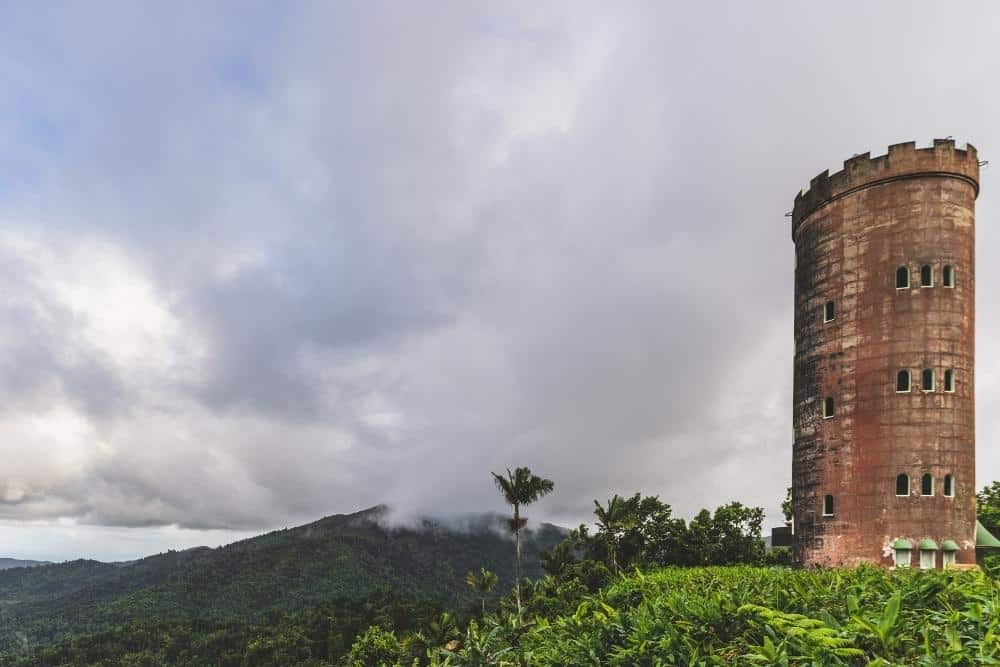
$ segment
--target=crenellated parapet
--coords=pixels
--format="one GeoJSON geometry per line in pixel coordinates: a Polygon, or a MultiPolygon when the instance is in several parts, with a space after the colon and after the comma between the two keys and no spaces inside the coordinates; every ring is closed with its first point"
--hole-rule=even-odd
{"type": "Polygon", "coordinates": [[[978,196],[979,188],[979,163],[976,148],[969,143],[963,148],[955,148],[955,142],[950,139],[934,139],[933,146],[918,149],[914,141],[890,145],[887,154],[873,158],[867,153],[857,155],[845,161],[843,170],[830,175],[826,170],[812,179],[808,190],[801,191],[795,198],[792,216],[792,234],[793,240],[800,223],[821,207],[834,200],[862,189],[902,179],[931,176],[953,177],[969,182],[978,196]]]}
{"type": "Polygon", "coordinates": [[[793,212],[794,270],[794,345],[792,395],[792,502],[795,560],[805,566],[854,566],[863,563],[930,569],[972,566],[976,561],[975,435],[976,201],[979,190],[980,163],[975,148],[944,139],[923,148],[911,142],[890,146],[887,154],[873,158],[867,153],[848,159],[836,174],[821,173],[795,199],[793,212]]]}

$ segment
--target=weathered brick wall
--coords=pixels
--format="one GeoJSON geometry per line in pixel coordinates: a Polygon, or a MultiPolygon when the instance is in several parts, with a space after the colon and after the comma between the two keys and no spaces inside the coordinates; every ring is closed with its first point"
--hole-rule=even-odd
{"type": "Polygon", "coordinates": [[[866,153],[845,162],[845,170],[834,175],[820,174],[796,200],[793,215],[793,239],[796,245],[793,492],[796,558],[805,565],[853,565],[865,560],[892,564],[891,542],[903,536],[916,544],[926,537],[940,544],[949,538],[959,544],[958,562],[974,562],[975,503],[974,375],[974,205],[978,190],[978,162],[975,149],[957,150],[951,141],[937,140],[933,148],[917,150],[913,143],[891,146],[888,155],[872,159],[866,153]],[[909,368],[914,381],[910,393],[896,393],[896,372],[909,368]],[[925,367],[935,369],[936,386],[933,392],[920,391],[920,374],[925,367]],[[910,476],[910,496],[896,497],[894,481],[901,472],[910,476]],[[894,277],[899,266],[910,267],[910,288],[897,290],[894,277]],[[935,287],[920,288],[920,267],[926,264],[933,266],[935,287]],[[935,479],[934,496],[920,496],[920,478],[929,471],[935,479]],[[943,265],[956,267],[955,288],[942,286],[943,265]],[[835,417],[823,419],[823,398],[829,396],[835,399],[835,417]],[[827,299],[836,303],[835,320],[825,323],[822,310],[827,299]],[[944,392],[944,370],[955,371],[955,393],[944,392]],[[955,497],[944,497],[944,476],[955,475],[955,497]],[[823,517],[823,497],[834,495],[834,517],[823,517]]]}

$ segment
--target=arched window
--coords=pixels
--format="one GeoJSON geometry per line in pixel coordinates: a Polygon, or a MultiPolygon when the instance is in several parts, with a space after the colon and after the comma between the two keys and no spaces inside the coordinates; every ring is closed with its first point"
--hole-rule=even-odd
{"type": "Polygon", "coordinates": [[[937,544],[929,538],[926,538],[919,543],[920,551],[920,569],[924,570],[935,569],[936,560],[937,544]]]}
{"type": "Polygon", "coordinates": [[[834,516],[834,499],[832,495],[825,495],[824,499],[823,508],[823,516],[834,516]]]}
{"type": "Polygon", "coordinates": [[[909,370],[904,369],[897,372],[896,391],[902,393],[911,391],[911,375],[909,370]]]}
{"type": "Polygon", "coordinates": [[[946,369],[944,375],[944,392],[955,392],[954,372],[952,369],[946,369]]]}
{"type": "Polygon", "coordinates": [[[896,272],[896,289],[903,289],[909,287],[909,269],[905,266],[900,266],[896,272]]]}
{"type": "Polygon", "coordinates": [[[933,369],[924,369],[922,373],[922,391],[928,392],[934,390],[935,386],[935,378],[933,369]]]}
{"type": "Polygon", "coordinates": [[[823,414],[824,418],[832,418],[834,415],[834,399],[831,397],[826,397],[824,400],[823,414]]]}
{"type": "Polygon", "coordinates": [[[933,268],[929,265],[923,265],[920,272],[921,280],[921,287],[933,287],[933,268]]]}
{"type": "Polygon", "coordinates": [[[951,565],[954,565],[956,560],[955,555],[959,548],[956,542],[952,540],[945,540],[942,544],[942,565],[946,568],[951,565]]]}
{"type": "Polygon", "coordinates": [[[824,311],[824,322],[829,322],[835,320],[835,305],[833,300],[829,300],[825,302],[824,311]]]}
{"type": "Polygon", "coordinates": [[[912,544],[909,540],[901,538],[896,540],[893,544],[894,556],[894,561],[895,567],[899,568],[910,567],[911,562],[912,544]]]}
{"type": "Polygon", "coordinates": [[[909,488],[909,477],[905,474],[899,474],[896,479],[896,487],[895,492],[896,496],[909,496],[910,491],[909,488]]]}
{"type": "Polygon", "coordinates": [[[943,268],[943,286],[947,288],[955,288],[955,271],[953,265],[945,265],[943,268]]]}
{"type": "Polygon", "coordinates": [[[954,475],[949,473],[945,476],[944,481],[944,496],[949,497],[954,497],[954,475]]]}
{"type": "Polygon", "coordinates": [[[933,476],[929,473],[925,473],[921,479],[921,495],[926,496],[930,496],[934,495],[934,483],[933,476]]]}

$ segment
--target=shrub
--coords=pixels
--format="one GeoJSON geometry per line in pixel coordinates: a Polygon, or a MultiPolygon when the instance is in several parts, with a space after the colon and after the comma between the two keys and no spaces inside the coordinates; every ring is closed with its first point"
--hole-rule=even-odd
{"type": "MultiPolygon", "coordinates": [[[[967,665],[1000,664],[1000,586],[979,572],[891,572],[870,566],[851,570],[808,570],[734,566],[730,567],[670,568],[624,576],[596,595],[584,596],[574,610],[554,616],[529,619],[519,635],[510,635],[510,664],[552,667],[559,665],[773,665],[967,665]]],[[[466,660],[461,650],[449,658],[449,665],[485,664],[466,660]]],[[[476,633],[489,632],[487,622],[476,633]]]]}

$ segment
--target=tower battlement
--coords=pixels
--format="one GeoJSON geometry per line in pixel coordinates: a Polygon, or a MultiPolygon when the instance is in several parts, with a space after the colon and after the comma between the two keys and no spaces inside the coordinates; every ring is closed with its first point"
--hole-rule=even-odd
{"type": "Polygon", "coordinates": [[[890,145],[887,154],[871,158],[869,153],[860,154],[844,161],[842,170],[831,175],[828,170],[811,179],[809,188],[800,192],[795,198],[792,216],[792,232],[793,240],[801,222],[817,210],[831,201],[864,188],[913,177],[937,175],[962,179],[970,183],[978,196],[979,188],[979,163],[976,148],[968,143],[964,149],[955,147],[955,142],[950,139],[934,139],[933,146],[918,149],[914,141],[890,145]]]}
{"type": "Polygon", "coordinates": [[[979,160],[974,146],[956,147],[952,140],[938,139],[927,149],[910,142],[890,146],[887,154],[872,158],[868,152],[848,159],[836,174],[821,173],[795,198],[792,229],[795,248],[795,335],[792,420],[795,438],[792,450],[793,551],[798,562],[807,566],[851,566],[867,562],[892,567],[942,568],[975,564],[976,516],[975,475],[975,206],[979,188],[979,160]]]}

